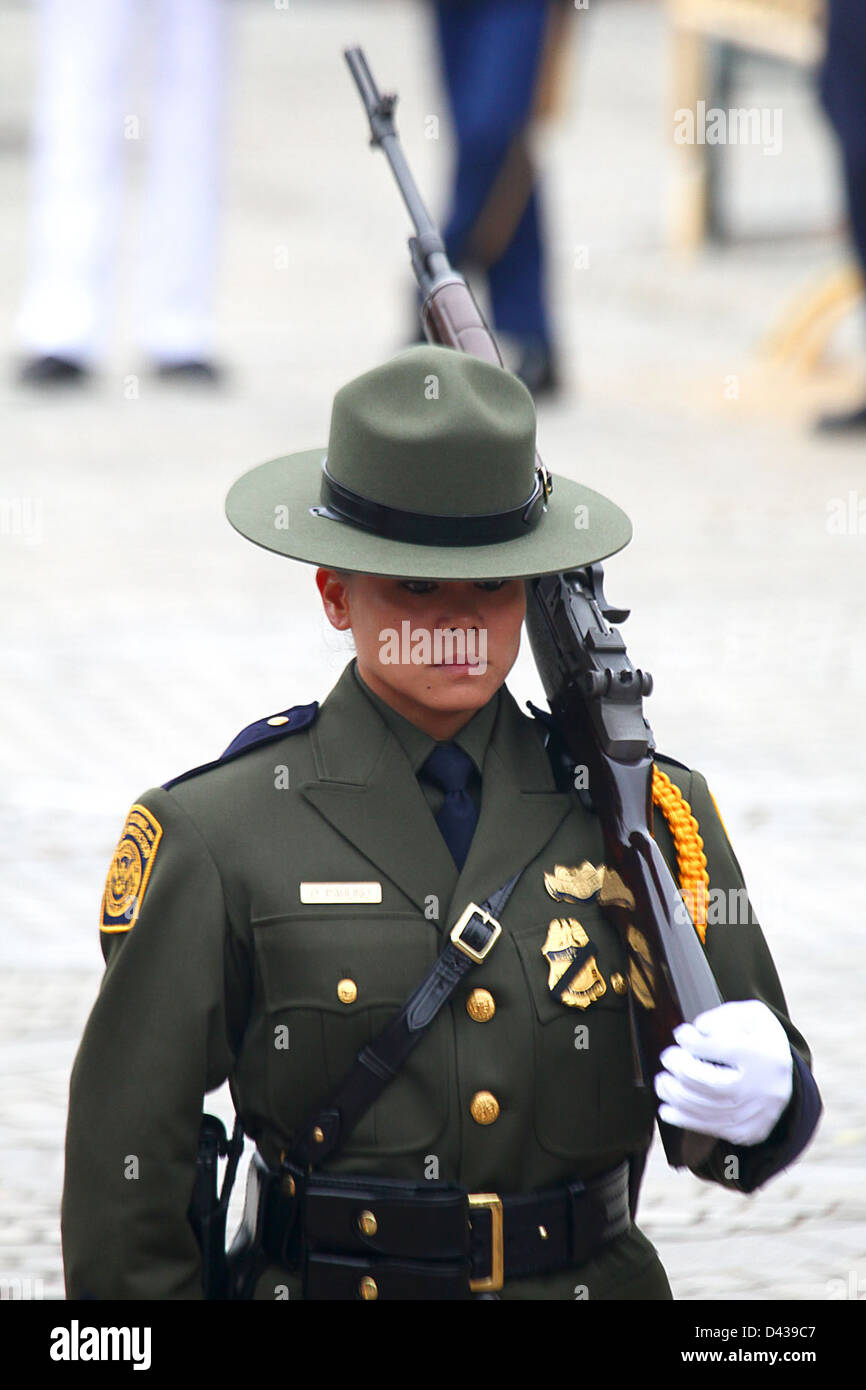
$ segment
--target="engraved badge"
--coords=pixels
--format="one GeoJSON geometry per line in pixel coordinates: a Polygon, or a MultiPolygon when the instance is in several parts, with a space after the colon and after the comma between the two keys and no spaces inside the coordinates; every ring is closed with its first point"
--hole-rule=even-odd
{"type": "Polygon", "coordinates": [[[584,1009],[606,992],[606,984],[598,969],[593,952],[595,948],[578,920],[573,918],[551,919],[542,952],[549,965],[548,988],[564,1005],[584,1009]]]}
{"type": "Polygon", "coordinates": [[[633,910],[635,906],[635,900],[631,890],[627,887],[618,873],[614,869],[606,868],[604,872],[604,881],[599,896],[599,903],[603,906],[618,906],[633,910]]]}
{"type": "Polygon", "coordinates": [[[605,874],[605,868],[603,864],[597,868],[586,860],[577,867],[555,866],[553,875],[545,872],[544,877],[545,887],[549,895],[557,901],[574,902],[587,900],[599,892],[603,885],[605,874]]]}
{"type": "Polygon", "coordinates": [[[136,804],[130,810],[108,872],[103,900],[100,927],[103,932],[112,933],[126,932],[131,928],[138,917],[158,846],[163,833],[161,825],[144,806],[136,804]]]}

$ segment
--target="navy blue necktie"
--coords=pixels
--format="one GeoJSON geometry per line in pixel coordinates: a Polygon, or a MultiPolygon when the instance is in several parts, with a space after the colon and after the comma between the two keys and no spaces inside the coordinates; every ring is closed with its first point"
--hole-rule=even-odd
{"type": "Polygon", "coordinates": [[[426,777],[445,792],[444,802],[434,818],[459,869],[463,867],[477,823],[477,811],[467,788],[474,766],[472,759],[455,743],[438,744],[425,762],[421,770],[426,777]]]}

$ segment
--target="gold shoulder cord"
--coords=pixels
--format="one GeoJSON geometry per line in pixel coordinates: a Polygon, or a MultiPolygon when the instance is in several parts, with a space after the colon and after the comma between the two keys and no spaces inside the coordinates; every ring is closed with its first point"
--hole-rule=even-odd
{"type": "Polygon", "coordinates": [[[667,774],[653,765],[652,800],[665,817],[672,835],[676,852],[681,893],[701,942],[705,943],[709,878],[706,867],[707,862],[697,820],[679,788],[673,783],[667,774]]]}

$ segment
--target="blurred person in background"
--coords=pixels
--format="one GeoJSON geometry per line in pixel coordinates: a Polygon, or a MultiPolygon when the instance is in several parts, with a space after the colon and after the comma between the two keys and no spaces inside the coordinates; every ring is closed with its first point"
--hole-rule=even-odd
{"type": "Polygon", "coordinates": [[[215,382],[220,375],[212,359],[211,305],[217,242],[219,169],[222,144],[226,57],[226,0],[157,0],[145,7],[130,0],[42,0],[38,7],[39,68],[34,130],[30,267],[18,324],[22,383],[46,388],[85,382],[104,356],[109,333],[123,185],[125,140],[143,139],[147,147],[147,181],[141,223],[141,279],[135,331],[148,363],[161,378],[215,382]],[[153,23],[154,68],[150,106],[141,118],[130,109],[130,80],[143,34],[143,13],[153,23]]]}
{"type": "MultiPolygon", "coordinates": [[[[866,0],[828,0],[828,20],[826,56],[821,75],[821,97],[838,140],[850,223],[850,235],[861,271],[866,279],[866,0]]],[[[819,429],[831,432],[866,430],[866,390],[861,406],[845,413],[825,416],[818,422],[819,429]]]]}
{"type": "Polygon", "coordinates": [[[530,138],[532,120],[548,105],[552,68],[561,54],[569,8],[560,0],[435,0],[435,18],[443,75],[457,142],[450,215],[443,234],[449,259],[458,267],[483,272],[488,283],[493,326],[510,340],[515,352],[515,371],[535,396],[556,391],[559,383],[553,336],[547,304],[542,216],[530,138]]]}

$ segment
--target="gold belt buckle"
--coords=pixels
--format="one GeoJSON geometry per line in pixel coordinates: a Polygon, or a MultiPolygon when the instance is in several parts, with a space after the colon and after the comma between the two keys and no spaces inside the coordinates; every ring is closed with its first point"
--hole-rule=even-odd
{"type": "Polygon", "coordinates": [[[470,902],[450,932],[450,939],[461,952],[466,955],[476,963],[482,963],[501,933],[502,929],[499,922],[474,902],[470,902]],[[476,915],[493,928],[492,934],[480,952],[475,950],[467,943],[462,940],[462,934],[472,917],[476,915]]]}
{"type": "Polygon", "coordinates": [[[469,1281],[470,1290],[474,1292],[483,1291],[499,1291],[503,1286],[504,1274],[503,1208],[501,1199],[497,1193],[468,1194],[469,1209],[488,1209],[491,1214],[491,1271],[489,1275],[469,1281]]]}

